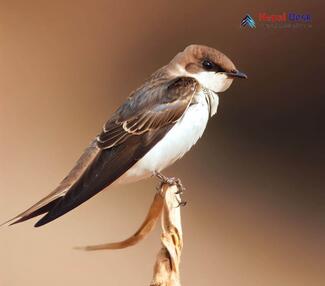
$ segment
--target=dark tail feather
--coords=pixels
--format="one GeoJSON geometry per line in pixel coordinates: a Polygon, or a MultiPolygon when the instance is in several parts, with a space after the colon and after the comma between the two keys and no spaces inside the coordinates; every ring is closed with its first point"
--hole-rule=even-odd
{"type": "Polygon", "coordinates": [[[39,220],[34,226],[39,227],[48,223],[54,220],[75,208],[95,195],[113,182],[136,162],[127,152],[122,152],[125,150],[124,146],[119,146],[114,149],[105,150],[98,154],[91,164],[79,179],[69,190],[64,196],[60,198],[54,206],[48,211],[46,215],[39,220]],[[120,160],[116,160],[118,156],[120,160]]]}
{"type": "Polygon", "coordinates": [[[22,217],[15,221],[9,224],[10,226],[15,224],[20,223],[35,217],[48,212],[57,204],[60,199],[61,198],[58,198],[54,200],[42,207],[27,215],[22,217]]]}
{"type": "Polygon", "coordinates": [[[80,200],[74,200],[74,201],[70,203],[69,201],[69,197],[63,197],[59,198],[56,202],[56,204],[52,205],[51,208],[43,212],[44,213],[48,213],[44,216],[38,221],[36,223],[33,227],[39,227],[44,225],[54,220],[70,211],[78,206],[93,196],[96,193],[92,193],[87,196],[85,196],[80,200]],[[69,202],[67,205],[67,201],[69,202]]]}
{"type": "Polygon", "coordinates": [[[37,216],[50,212],[56,206],[69,190],[79,179],[82,175],[87,167],[89,166],[100,151],[100,150],[97,146],[96,140],[94,140],[85,151],[79,159],[76,164],[55,190],[54,190],[48,195],[26,210],[13,218],[1,224],[0,223],[0,227],[6,225],[11,225],[25,221],[37,216]]]}
{"type": "Polygon", "coordinates": [[[157,131],[152,133],[146,133],[141,136],[130,136],[123,144],[117,145],[108,149],[104,149],[98,152],[81,176],[61,198],[57,202],[34,226],[38,227],[48,223],[60,217],[86,201],[108,186],[123,174],[148,152],[167,132],[173,125],[169,124],[157,131]]]}

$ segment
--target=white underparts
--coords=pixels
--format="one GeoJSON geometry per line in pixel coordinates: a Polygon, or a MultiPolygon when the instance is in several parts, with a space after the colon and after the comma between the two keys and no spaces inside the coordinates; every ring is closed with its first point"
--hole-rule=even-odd
{"type": "Polygon", "coordinates": [[[210,102],[211,106],[210,108],[206,97],[206,93],[202,91],[196,95],[195,103],[191,105],[180,119],[166,135],[141,159],[123,175],[116,181],[119,183],[125,183],[139,180],[152,175],[154,171],[160,171],[172,164],[178,159],[182,157],[198,140],[202,135],[206,127],[210,114],[214,114],[216,112],[218,103],[218,97],[215,93],[211,94],[210,102]]]}

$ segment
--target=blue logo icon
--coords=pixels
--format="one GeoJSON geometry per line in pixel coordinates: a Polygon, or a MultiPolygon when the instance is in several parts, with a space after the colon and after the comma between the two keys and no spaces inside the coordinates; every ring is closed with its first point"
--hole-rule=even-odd
{"type": "Polygon", "coordinates": [[[256,25],[254,19],[248,14],[242,19],[241,24],[241,26],[246,27],[246,26],[250,28],[256,28],[256,25]]]}

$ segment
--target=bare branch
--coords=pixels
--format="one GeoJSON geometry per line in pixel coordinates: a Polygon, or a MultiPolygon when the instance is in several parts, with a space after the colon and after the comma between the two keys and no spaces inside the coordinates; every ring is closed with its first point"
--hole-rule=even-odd
{"type": "Polygon", "coordinates": [[[180,286],[179,269],[180,258],[183,245],[181,218],[179,203],[181,195],[177,194],[178,189],[176,185],[172,185],[164,184],[162,187],[161,192],[164,198],[164,204],[161,221],[162,231],[161,237],[162,247],[157,256],[155,265],[153,278],[150,286],[180,286]]]}

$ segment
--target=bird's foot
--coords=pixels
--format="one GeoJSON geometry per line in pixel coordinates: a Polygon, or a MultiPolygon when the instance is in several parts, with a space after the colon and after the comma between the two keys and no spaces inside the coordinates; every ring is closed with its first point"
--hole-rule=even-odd
{"type": "MultiPolygon", "coordinates": [[[[168,177],[164,175],[159,172],[155,171],[154,174],[160,181],[159,187],[157,187],[157,191],[158,189],[160,190],[163,184],[167,184],[171,186],[174,185],[176,186],[178,190],[177,191],[175,194],[180,195],[180,196],[184,194],[185,188],[182,183],[180,179],[175,177],[168,177]]],[[[177,207],[182,206],[184,206],[188,203],[185,201],[179,200],[179,203],[177,207]]]]}
{"type": "Polygon", "coordinates": [[[185,190],[185,188],[182,183],[180,179],[175,177],[168,177],[158,172],[154,172],[154,175],[160,180],[161,186],[162,184],[175,185],[178,189],[178,190],[176,194],[183,194],[183,193],[185,190]]]}

